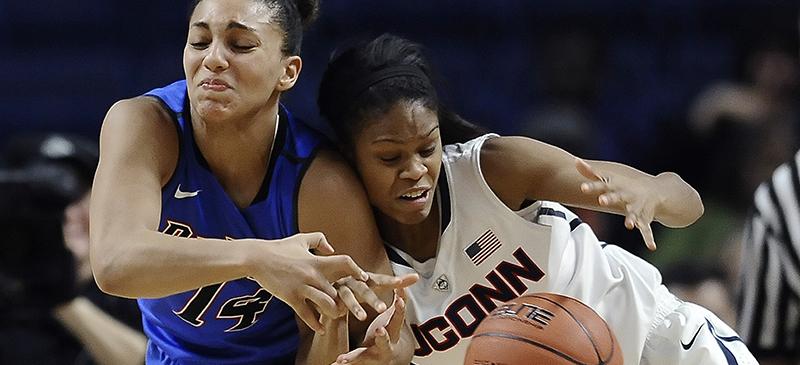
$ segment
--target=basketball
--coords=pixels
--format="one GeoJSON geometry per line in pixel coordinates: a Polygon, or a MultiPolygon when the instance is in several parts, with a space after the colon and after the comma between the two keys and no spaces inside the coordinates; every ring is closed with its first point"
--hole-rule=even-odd
{"type": "Polygon", "coordinates": [[[465,358],[464,365],[568,365],[623,365],[622,352],[614,335],[603,319],[588,306],[573,298],[553,293],[537,293],[522,296],[505,303],[494,310],[480,324],[473,336],[465,358]]]}

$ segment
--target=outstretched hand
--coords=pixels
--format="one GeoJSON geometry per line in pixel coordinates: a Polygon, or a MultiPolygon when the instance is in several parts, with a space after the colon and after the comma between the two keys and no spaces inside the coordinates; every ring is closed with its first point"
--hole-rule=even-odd
{"type": "Polygon", "coordinates": [[[597,196],[599,206],[620,209],[625,217],[625,227],[630,230],[638,227],[648,249],[652,251],[656,250],[656,245],[650,225],[654,219],[656,208],[659,203],[659,198],[651,187],[642,185],[623,175],[596,170],[579,157],[576,161],[576,169],[585,177],[591,181],[580,184],[583,193],[597,196]]]}
{"type": "Polygon", "coordinates": [[[417,282],[419,276],[416,274],[408,274],[397,277],[388,275],[373,273],[368,273],[369,279],[366,281],[357,280],[352,277],[347,277],[337,280],[334,286],[337,287],[339,297],[347,308],[358,320],[362,321],[367,318],[367,313],[361,305],[361,303],[367,304],[371,307],[378,313],[384,313],[388,307],[379,297],[379,293],[391,290],[400,290],[417,282]]]}
{"type": "Polygon", "coordinates": [[[382,313],[376,317],[370,325],[366,333],[362,346],[344,354],[339,355],[336,362],[331,365],[355,364],[356,365],[381,365],[390,364],[395,357],[394,350],[400,338],[400,334],[404,324],[406,308],[405,297],[405,289],[395,290],[395,297],[392,305],[382,313]]]}
{"type": "Polygon", "coordinates": [[[321,232],[297,234],[287,238],[277,240],[272,244],[265,244],[258,246],[266,250],[265,256],[270,258],[270,265],[256,265],[255,272],[252,276],[265,289],[290,306],[307,325],[316,332],[324,333],[324,326],[319,322],[318,312],[333,319],[346,314],[342,306],[337,305],[338,291],[331,283],[345,277],[354,277],[364,281],[369,280],[369,275],[358,266],[350,257],[345,255],[325,256],[317,256],[309,251],[313,250],[318,254],[329,255],[335,252],[321,232]]]}

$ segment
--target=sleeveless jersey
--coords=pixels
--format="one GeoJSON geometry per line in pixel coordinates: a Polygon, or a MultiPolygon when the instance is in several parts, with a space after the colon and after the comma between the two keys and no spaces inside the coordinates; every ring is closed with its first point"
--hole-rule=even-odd
{"type": "MultiPolygon", "coordinates": [[[[165,234],[186,237],[233,239],[253,238],[278,239],[298,233],[297,198],[301,180],[322,141],[321,137],[299,121],[295,120],[284,107],[280,107],[278,129],[264,182],[254,202],[248,207],[241,209],[231,200],[211,171],[195,143],[184,80],[145,94],[158,99],[173,118],[178,131],[180,147],[178,161],[173,175],[162,191],[162,206],[159,230],[165,234]]],[[[298,344],[298,333],[293,310],[250,279],[242,278],[156,299],[139,299],[145,333],[149,339],[147,364],[293,364],[298,344]]],[[[202,246],[202,239],[194,243],[202,246]]]]}
{"type": "Polygon", "coordinates": [[[552,202],[537,202],[517,212],[510,210],[492,191],[484,179],[480,166],[480,150],[485,140],[497,135],[486,135],[466,143],[445,146],[442,172],[437,193],[444,228],[436,256],[425,263],[416,262],[411,256],[388,244],[387,249],[396,275],[420,272],[420,281],[409,289],[407,316],[416,340],[414,364],[461,364],[472,335],[480,321],[501,303],[527,293],[546,291],[572,296],[589,305],[605,319],[620,342],[626,364],[638,364],[648,332],[656,321],[674,308],[673,301],[657,300],[662,289],[660,272],[645,261],[615,246],[598,241],[591,229],[574,214],[560,205],[552,202]]]}

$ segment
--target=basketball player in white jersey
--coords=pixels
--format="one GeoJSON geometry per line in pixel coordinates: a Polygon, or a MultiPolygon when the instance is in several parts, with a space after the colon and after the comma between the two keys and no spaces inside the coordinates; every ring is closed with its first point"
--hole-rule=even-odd
{"type": "MultiPolygon", "coordinates": [[[[480,321],[500,303],[526,293],[546,291],[570,295],[589,305],[605,319],[619,340],[626,364],[757,364],[735,332],[707,309],[676,299],[661,283],[661,275],[655,267],[620,248],[600,242],[589,227],[562,206],[549,200],[626,215],[627,228],[640,228],[648,245],[654,248],[649,225],[654,219],[672,228],[692,224],[702,213],[702,204],[697,192],[672,172],[652,176],[622,165],[604,162],[584,163],[562,150],[527,138],[484,135],[464,143],[446,144],[467,139],[458,132],[468,130],[464,121],[440,108],[418,45],[388,34],[365,44],[342,51],[331,60],[321,85],[319,107],[336,130],[344,152],[356,168],[366,188],[396,274],[420,273],[420,281],[409,289],[406,313],[416,339],[415,364],[461,364],[470,338],[480,321]]],[[[391,346],[394,339],[381,331],[368,349],[338,357],[341,363],[370,364],[391,346]]]]}

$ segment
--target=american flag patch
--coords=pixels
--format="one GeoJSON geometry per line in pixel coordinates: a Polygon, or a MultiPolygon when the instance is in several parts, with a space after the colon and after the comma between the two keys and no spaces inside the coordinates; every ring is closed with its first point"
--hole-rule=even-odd
{"type": "Polygon", "coordinates": [[[482,263],[502,246],[501,242],[499,240],[491,230],[486,230],[480,237],[467,247],[464,251],[471,261],[477,266],[482,263]]]}

